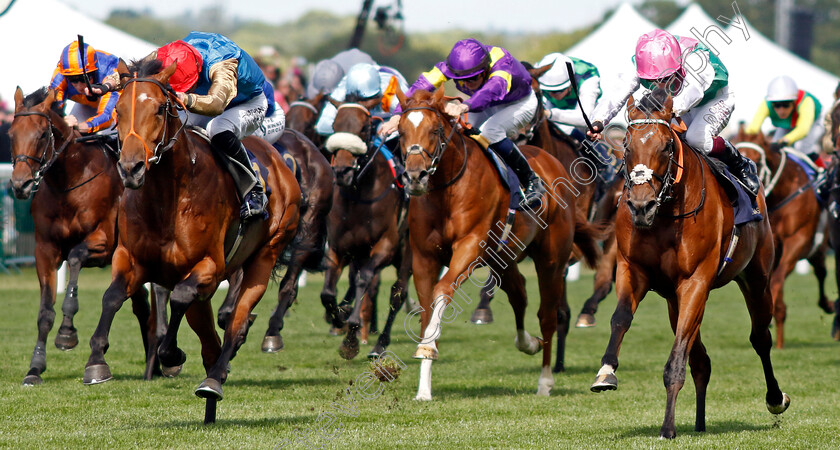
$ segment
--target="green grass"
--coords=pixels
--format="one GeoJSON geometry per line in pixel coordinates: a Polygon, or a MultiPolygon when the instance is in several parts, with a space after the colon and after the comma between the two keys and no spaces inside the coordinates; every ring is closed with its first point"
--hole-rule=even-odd
{"type": "MultiPolygon", "coordinates": [[[[788,318],[785,350],[772,352],[779,385],[792,397],[791,409],[776,419],[764,407],[765,388],[759,361],[748,341],[749,321],[744,303],[734,284],[712,293],[701,331],[714,367],[707,397],[707,433],[694,433],[694,388],[689,376],[678,400],[676,422],[678,437],[674,442],[657,439],[664,411],[663,367],[673,342],[664,301],[652,293],[642,302],[622,348],[618,391],[593,395],[589,390],[607,342],[609,318],[616,303],[613,294],[602,304],[595,329],[572,329],[567,340],[566,372],[555,376],[555,389],[547,399],[535,396],[541,357],[524,355],[515,349],[512,311],[503,295],[494,302],[495,323],[481,327],[468,324],[471,307],[443,329],[439,360],[434,365],[432,402],[415,402],[419,363],[410,358],[415,346],[403,329],[404,314],[399,314],[391,349],[410,367],[378,397],[367,401],[356,396],[357,417],[336,413],[341,429],[331,441],[317,437],[314,431],[320,412],[333,411],[332,403],[346,404],[343,392],[355,378],[371,368],[364,357],[370,346],[362,346],[361,356],[349,362],[338,357],[339,338],[328,335],[319,298],[322,277],[312,276],[286,320],[285,351],[272,355],[262,354],[258,348],[276,299],[277,285],[271,285],[265,299],[255,310],[259,315],[250,338],[234,360],[215,426],[202,426],[204,402],[192,393],[204,377],[197,337],[184,323],[179,340],[189,359],[179,378],[142,381],[143,355],[137,323],[127,303],[116,316],[107,357],[115,380],[98,386],[83,386],[81,379],[89,351],[88,341],[98,319],[101,297],[110,280],[110,270],[86,269],[80,280],[80,312],[75,316],[81,344],[70,352],[61,352],[52,345],[61,313],[49,338],[43,386],[21,387],[36,337],[38,290],[34,270],[28,269],[21,275],[0,277],[2,347],[0,351],[0,447],[49,448],[65,447],[274,448],[284,439],[295,440],[296,433],[310,437],[312,447],[343,448],[672,448],[840,448],[840,344],[829,338],[830,317],[817,309],[814,277],[792,275],[787,286],[788,318]]],[[[526,324],[531,335],[540,335],[536,317],[537,296],[533,267],[524,264],[531,301],[526,324]]],[[[570,304],[575,315],[591,290],[591,274],[585,274],[580,281],[570,284],[570,304]]],[[[381,289],[380,324],[384,321],[384,293],[390,289],[381,289]]],[[[837,293],[832,276],[828,290],[832,299],[837,293]]],[[[288,448],[303,448],[300,442],[289,444],[288,448]]]]}

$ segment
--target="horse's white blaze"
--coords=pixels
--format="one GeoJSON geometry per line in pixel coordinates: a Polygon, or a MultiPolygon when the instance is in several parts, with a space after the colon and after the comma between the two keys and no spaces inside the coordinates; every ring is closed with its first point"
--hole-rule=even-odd
{"type": "Polygon", "coordinates": [[[542,368],[540,376],[538,382],[538,386],[537,395],[542,396],[548,396],[554,386],[554,379],[551,370],[547,365],[542,368]]]}
{"type": "Polygon", "coordinates": [[[413,111],[407,115],[408,120],[414,125],[415,129],[417,128],[422,121],[424,117],[423,113],[419,111],[413,111]]]}
{"type": "Polygon", "coordinates": [[[614,374],[614,370],[612,366],[606,364],[601,367],[601,368],[597,374],[597,376],[612,374],[614,374]]]}
{"type": "Polygon", "coordinates": [[[421,361],[420,371],[420,375],[417,394],[414,400],[425,400],[427,401],[432,399],[431,386],[431,374],[433,361],[429,359],[425,359],[421,361]]]}
{"type": "Polygon", "coordinates": [[[147,93],[141,93],[137,98],[137,100],[142,102],[151,100],[153,99],[145,94],[147,93]]]}

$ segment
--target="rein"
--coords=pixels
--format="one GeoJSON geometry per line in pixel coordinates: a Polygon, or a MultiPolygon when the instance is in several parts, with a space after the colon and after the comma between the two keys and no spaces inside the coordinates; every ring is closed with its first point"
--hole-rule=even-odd
{"type": "MultiPolygon", "coordinates": [[[[430,161],[428,168],[430,178],[436,171],[443,154],[455,134],[457,128],[456,123],[452,125],[449,135],[444,139],[445,131],[442,123],[444,120],[438,110],[430,107],[420,106],[404,109],[403,116],[410,111],[428,110],[433,112],[438,116],[439,120],[438,128],[433,132],[436,136],[436,143],[434,152],[430,153],[424,148],[417,145],[413,145],[406,150],[406,155],[418,154],[422,156],[424,160],[428,157],[430,161]]],[[[458,173],[451,179],[442,185],[434,187],[431,191],[447,188],[456,182],[465,173],[468,157],[466,143],[463,134],[459,134],[462,143],[463,151],[463,163],[458,173]]]]}
{"type": "MultiPolygon", "coordinates": [[[[663,125],[668,128],[671,139],[667,145],[669,154],[669,160],[664,175],[655,174],[651,169],[635,167],[631,169],[628,165],[624,171],[625,183],[624,188],[628,190],[635,185],[647,183],[656,192],[651,179],[655,178],[661,182],[662,186],[656,198],[656,208],[658,209],[660,205],[672,199],[671,193],[673,186],[681,181],[684,170],[683,157],[684,147],[676,142],[679,138],[673,130],[669,122],[662,119],[638,119],[628,122],[628,128],[638,125],[647,124],[654,124],[663,125]],[[676,150],[679,145],[680,150],[676,161],[674,158],[676,150]],[[676,167],[676,175],[672,173],[672,167],[676,167]]],[[[705,168],[699,155],[693,150],[695,156],[700,164],[702,185],[701,190],[701,197],[697,206],[689,212],[675,215],[662,215],[666,217],[676,219],[696,216],[704,206],[706,193],[705,168]]],[[[625,154],[625,165],[627,159],[625,154]]]]}
{"type": "MultiPolygon", "coordinates": [[[[48,134],[49,136],[40,157],[36,158],[28,155],[20,155],[16,156],[13,162],[13,167],[19,162],[25,162],[29,167],[33,177],[33,185],[32,192],[37,192],[43,178],[46,173],[54,164],[61,154],[74,139],[72,133],[62,144],[58,149],[55,149],[55,137],[54,133],[59,131],[53,124],[50,116],[45,113],[34,111],[26,111],[15,113],[13,117],[26,116],[38,116],[43,117],[47,120],[49,129],[48,134]],[[32,167],[30,160],[40,164],[37,170],[32,167]],[[50,159],[46,159],[47,151],[51,151],[50,159]]],[[[79,186],[64,190],[66,192],[79,186]]],[[[81,184],[88,183],[89,179],[81,184]]],[[[92,179],[100,174],[96,174],[92,179]]]]}
{"type": "MultiPolygon", "coordinates": [[[[164,120],[162,137],[153,150],[150,149],[146,142],[135,130],[136,85],[133,87],[131,101],[131,117],[130,130],[122,142],[133,136],[137,138],[142,143],[145,150],[145,161],[146,169],[148,169],[151,163],[158,163],[165,152],[171,150],[174,146],[178,137],[182,132],[188,119],[181,122],[181,126],[173,135],[166,144],[162,144],[167,134],[169,120],[164,120]]],[[[168,118],[178,118],[177,112],[172,114],[173,105],[176,110],[185,111],[188,117],[189,113],[183,104],[177,97],[171,87],[165,86],[157,80],[150,78],[132,78],[126,82],[123,88],[124,93],[129,83],[142,82],[149,82],[154,84],[160,88],[166,98],[166,102],[162,107],[168,118]]]]}
{"type": "Polygon", "coordinates": [[[760,163],[759,176],[765,188],[765,197],[769,196],[772,191],[779,180],[787,160],[787,153],[783,151],[781,153],[781,161],[775,173],[772,173],[772,171],[767,163],[766,153],[763,147],[751,142],[742,142],[735,145],[735,149],[747,148],[758,152],[760,156],[760,163]]]}

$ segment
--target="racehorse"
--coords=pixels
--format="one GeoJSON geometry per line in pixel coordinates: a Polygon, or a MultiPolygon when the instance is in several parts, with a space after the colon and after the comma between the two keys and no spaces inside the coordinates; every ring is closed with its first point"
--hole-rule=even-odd
{"type": "MultiPolygon", "coordinates": [[[[329,248],[327,252],[325,278],[321,299],[334,328],[343,328],[345,321],[350,325],[338,352],[344,359],[351,359],[359,353],[359,341],[355,333],[362,327],[362,307],[365,301],[375,305],[378,286],[374,279],[385,266],[393,265],[397,271],[397,278],[391,289],[388,318],[376,344],[368,356],[377,358],[390,343],[390,332],[397,313],[407,298],[408,282],[411,275],[411,254],[407,239],[406,222],[407,203],[402,192],[396,184],[395,175],[377,146],[372,144],[376,123],[368,108],[375,106],[370,101],[359,103],[349,102],[338,105],[333,128],[335,133],[327,139],[326,148],[332,155],[331,165],[336,176],[337,184],[333,191],[333,206],[329,214],[328,229],[329,248]],[[355,301],[349,316],[336,303],[336,285],[344,265],[355,264],[356,272],[350,271],[352,296],[355,301]]],[[[362,328],[362,340],[367,341],[367,330],[362,328]]]]}
{"type": "MultiPolygon", "coordinates": [[[[323,144],[321,135],[316,132],[315,127],[323,105],[326,100],[326,96],[321,92],[315,97],[308,100],[303,99],[294,102],[289,105],[289,109],[286,115],[286,129],[295,130],[301,133],[309,139],[317,148],[322,149],[323,144]]],[[[323,153],[326,158],[329,159],[329,153],[323,153]]]]}
{"type": "Polygon", "coordinates": [[[409,231],[415,284],[421,307],[421,338],[414,357],[422,360],[417,400],[431,400],[431,366],[438,355],[437,342],[442,322],[450,323],[462,308],[458,303],[461,285],[468,279],[480,286],[495,282],[506,292],[514,311],[517,330],[515,344],[520,351],[530,354],[543,350],[542,369],[539,377],[537,395],[549,395],[554,380],[551,371],[551,339],[557,326],[557,309],[567,310],[564,272],[574,244],[578,245],[589,264],[594,264],[600,254],[596,241],[600,231],[586,222],[577,212],[571,190],[559,188],[569,184],[569,175],[558,160],[536,147],[526,145],[521,148],[532,167],[547,184],[549,192],[543,196],[538,207],[517,214],[511,225],[509,219],[509,192],[501,183],[496,170],[477,142],[467,137],[444,116],[444,91],[441,87],[434,94],[419,90],[411,99],[396,91],[403,111],[398,125],[401,136],[401,152],[406,165],[405,184],[412,197],[409,208],[409,231]],[[538,275],[540,295],[539,318],[543,339],[530,336],[524,328],[524,315],[527,302],[524,279],[516,264],[527,255],[533,259],[538,275]],[[487,280],[476,281],[474,271],[479,266],[489,266],[491,270],[487,280]],[[448,266],[448,271],[439,279],[442,266],[448,266]]]}
{"type": "MultiPolygon", "coordinates": [[[[263,352],[274,353],[284,349],[284,344],[280,331],[284,328],[284,316],[298,294],[298,281],[303,271],[321,271],[326,238],[326,222],[332,203],[334,176],[329,163],[311,141],[298,131],[286,129],[277,141],[294,160],[300,172],[300,188],[303,196],[300,211],[300,227],[292,243],[288,246],[284,260],[287,269],[279,285],[277,306],[272,313],[261,347],[263,352]]],[[[239,277],[234,277],[227,295],[218,315],[219,326],[224,329],[230,315],[233,311],[236,302],[239,277]]]]}
{"type": "Polygon", "coordinates": [[[786,305],[784,301],[784,280],[793,272],[797,261],[807,257],[813,268],[818,281],[819,294],[818,305],[827,313],[833,313],[833,306],[826,297],[824,287],[827,270],[825,264],[825,256],[826,246],[820,241],[825,232],[824,222],[821,220],[822,210],[813,191],[812,183],[804,169],[798,164],[789,160],[787,151],[772,151],[763,134],[747,134],[742,125],[739,129],[735,146],[743,154],[755,162],[759,170],[765,190],[766,201],[774,237],[777,241],[778,262],[773,271],[771,279],[771,290],[774,302],[774,314],[776,326],[776,348],[784,348],[784,323],[786,316],[786,305]]]}
{"type": "Polygon", "coordinates": [[[669,124],[673,117],[671,97],[661,88],[645,95],[637,107],[631,97],[627,103],[629,123],[625,157],[625,188],[616,218],[617,264],[616,275],[617,306],[611,321],[611,336],[602,360],[602,367],[590,389],[594,392],[617,389],[618,351],[638,305],[648,291],[653,290],[666,299],[675,341],[664,370],[664,379],[667,401],[660,437],[670,439],[676,436],[674,421],[677,396],[685,381],[685,366],[688,359],[696,391],[696,410],[695,431],[705,431],[705,398],[711,370],[710,359],[702,343],[699,330],[710,290],[735,280],[743,293],[751,319],[750,341],[761,360],[767,387],[766,406],[772,414],[781,414],[789,406],[790,398],[780,390],[773,373],[770,355],[772,340],[768,327],[772,312],[770,277],[774,261],[774,244],[763,191],[756,200],[762,219],[735,227],[734,212],[724,189],[711,174],[709,163],[695,150],[682,143],[669,124]]]}
{"type": "Polygon", "coordinates": [[[217,161],[207,139],[179,119],[178,111],[183,108],[167,81],[177,67],[175,62],[162,70],[160,60],[135,62],[130,69],[135,75],[127,81],[116,107],[120,119],[118,129],[122,148],[117,169],[126,189],[120,204],[119,239],[112,263],[112,283],[104,294],[102,316],[90,342],[91,352],[83,381],[87,384],[101,383],[112,378],[104,354],[108,347],[108,332],[115,313],[124,301],[146,282],[153,282],[173,291],[170,298],[171,317],[166,335],[157,350],[163,374],[176,375],[187,357],[177,346],[177,333],[184,314],[201,341],[203,362],[208,375],[194,393],[212,403],[215,418],[215,401],[222,399],[222,386],[230,360],[244,340],[250,312],[262,296],[280,253],[293,238],[298,226],[301,193],[293,174],[273,147],[261,139],[250,137],[243,141],[265,168],[262,177],[269,193],[268,218],[239,222],[240,205],[231,179],[217,161]],[[210,300],[219,283],[241,267],[244,271],[242,286],[232,318],[228,321],[222,346],[216,333],[210,300]]]}
{"type": "MultiPolygon", "coordinates": [[[[838,160],[838,151],[840,151],[840,101],[835,101],[828,113],[831,119],[831,129],[825,131],[830,134],[833,153],[832,163],[828,171],[829,174],[827,182],[829,194],[828,205],[829,203],[829,234],[832,246],[836,255],[840,248],[840,160],[838,160]]],[[[834,307],[835,317],[833,322],[831,334],[834,340],[840,341],[840,297],[834,303],[834,307]]],[[[837,283],[839,289],[840,287],[840,264],[835,264],[835,276],[837,283]]]]}
{"type": "MultiPolygon", "coordinates": [[[[68,262],[69,281],[62,307],[64,317],[55,340],[56,348],[69,351],[78,344],[78,335],[72,319],[78,310],[78,278],[81,267],[102,267],[110,263],[116,244],[116,227],[119,199],[123,189],[116,170],[115,159],[102,144],[91,141],[84,143],[75,142],[80,135],[66,124],[54,106],[55,92],[43,88],[25,97],[20,89],[16,88],[14,120],[9,131],[12,144],[14,167],[11,179],[12,190],[18,199],[32,198],[31,211],[35,226],[35,249],[36,269],[41,291],[40,311],[38,317],[38,336],[28,372],[23,381],[24,386],[43,383],[41,375],[46,369],[46,339],[54,324],[55,313],[56,271],[63,260],[68,262]]],[[[144,344],[148,348],[150,310],[145,289],[138,289],[132,296],[133,311],[139,321],[144,344]]]]}

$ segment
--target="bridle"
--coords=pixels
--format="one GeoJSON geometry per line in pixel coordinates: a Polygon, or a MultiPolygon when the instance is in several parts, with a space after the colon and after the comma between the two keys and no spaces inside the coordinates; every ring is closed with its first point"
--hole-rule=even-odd
{"type": "MultiPolygon", "coordinates": [[[[164,85],[155,79],[149,78],[132,78],[125,83],[123,90],[125,93],[129,84],[139,82],[147,82],[152,83],[159,87],[166,98],[166,102],[161,107],[168,117],[164,120],[162,137],[153,150],[150,149],[146,142],[135,130],[136,85],[132,86],[131,103],[131,117],[130,130],[124,139],[118,140],[118,145],[132,136],[138,139],[142,143],[145,150],[145,165],[148,170],[150,163],[159,163],[162,155],[173,148],[176,142],[178,137],[182,132],[188,119],[189,113],[172,88],[164,85]],[[168,130],[169,118],[178,118],[178,113],[172,110],[183,111],[187,114],[187,119],[181,121],[181,125],[165,145],[164,142],[168,130]]],[[[121,148],[117,149],[121,152],[121,148]]]]}
{"type": "Polygon", "coordinates": [[[734,145],[739,150],[743,148],[747,148],[758,152],[760,156],[759,166],[760,166],[758,175],[762,183],[765,187],[765,197],[768,197],[779,180],[786,163],[787,157],[787,152],[781,150],[781,159],[778,167],[775,173],[770,169],[767,160],[766,151],[760,145],[750,142],[741,142],[734,145]]]}
{"type": "Polygon", "coordinates": [[[19,162],[24,162],[29,166],[33,179],[33,185],[32,192],[37,192],[40,184],[45,174],[54,163],[69,144],[73,141],[74,137],[72,133],[70,135],[56,151],[55,146],[55,137],[54,133],[59,131],[53,124],[51,117],[46,113],[35,111],[24,111],[13,114],[15,118],[22,116],[39,116],[45,118],[48,124],[48,130],[44,132],[49,136],[41,152],[41,156],[37,158],[27,155],[19,155],[14,158],[13,167],[19,162]],[[39,166],[36,170],[30,161],[35,161],[39,166]],[[47,159],[48,150],[51,156],[47,159]]]}
{"type": "MultiPolygon", "coordinates": [[[[414,111],[427,110],[435,113],[438,118],[438,126],[433,132],[436,138],[435,148],[432,153],[420,146],[415,144],[406,149],[406,156],[417,155],[421,155],[425,161],[428,157],[429,163],[427,166],[427,170],[430,177],[435,173],[442,157],[457,129],[461,125],[457,122],[452,123],[450,132],[447,137],[443,124],[445,120],[439,110],[431,107],[421,106],[416,106],[403,110],[403,118],[409,111],[414,111]]],[[[467,160],[467,148],[463,133],[459,133],[463,149],[463,163],[458,173],[451,179],[442,185],[434,187],[432,190],[442,189],[451,185],[461,177],[466,170],[467,160]]]]}

